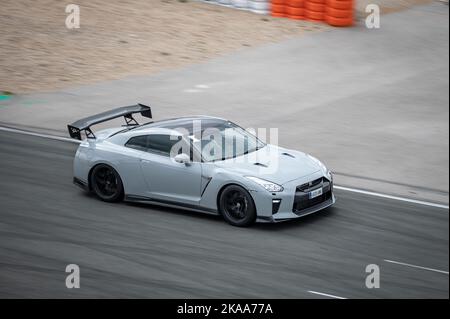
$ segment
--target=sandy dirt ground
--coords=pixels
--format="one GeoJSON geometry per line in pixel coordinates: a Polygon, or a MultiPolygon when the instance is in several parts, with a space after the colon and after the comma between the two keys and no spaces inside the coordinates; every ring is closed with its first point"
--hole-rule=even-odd
{"type": "MultiPolygon", "coordinates": [[[[325,30],[330,27],[322,24],[276,18],[191,0],[184,2],[176,0],[78,0],[74,2],[81,8],[81,28],[69,30],[65,25],[66,15],[65,10],[66,2],[55,0],[40,0],[31,2],[24,0],[3,0],[1,4],[0,19],[0,91],[19,93],[50,91],[71,86],[121,78],[132,75],[150,74],[164,70],[202,61],[226,53],[270,42],[276,42],[294,36],[325,30]]],[[[390,11],[428,0],[378,0],[387,4],[390,11]]],[[[362,2],[355,7],[361,12],[362,2]]]]}
{"type": "Polygon", "coordinates": [[[80,6],[80,28],[70,30],[65,27],[65,2],[56,0],[36,1],[30,6],[29,1],[15,0],[4,0],[0,14],[0,89],[20,93],[55,89],[79,84],[119,78],[129,75],[149,74],[163,70],[201,61],[218,55],[263,43],[278,41],[294,35],[323,30],[326,26],[271,17],[195,1],[181,2],[174,0],[136,0],[132,1],[114,0],[76,1],[80,6]]]}

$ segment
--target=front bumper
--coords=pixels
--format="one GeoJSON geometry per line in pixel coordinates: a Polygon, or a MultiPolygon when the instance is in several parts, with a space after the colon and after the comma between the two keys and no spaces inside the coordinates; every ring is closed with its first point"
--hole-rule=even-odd
{"type": "Polygon", "coordinates": [[[296,213],[290,212],[279,212],[273,215],[271,219],[265,220],[260,220],[258,221],[265,222],[280,222],[298,218],[306,216],[317,212],[329,207],[334,204],[336,200],[334,194],[331,194],[331,198],[323,202],[318,204],[302,210],[296,213]]]}
{"type": "Polygon", "coordinates": [[[257,211],[257,222],[280,222],[305,216],[322,210],[334,204],[336,200],[333,191],[333,184],[320,172],[298,179],[292,181],[283,185],[284,191],[279,193],[259,192],[253,192],[252,194],[255,200],[257,211]],[[324,178],[323,183],[312,186],[311,189],[299,190],[299,186],[314,180],[320,179],[324,178]],[[308,197],[309,192],[322,187],[323,194],[316,198],[312,199],[308,197]],[[281,200],[279,207],[277,212],[273,212],[273,200],[281,200]]]}

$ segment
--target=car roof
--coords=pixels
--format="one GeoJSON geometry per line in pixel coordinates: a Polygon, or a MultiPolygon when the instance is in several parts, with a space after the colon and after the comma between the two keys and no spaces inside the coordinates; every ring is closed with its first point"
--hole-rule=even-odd
{"type": "Polygon", "coordinates": [[[200,115],[196,116],[190,116],[175,118],[166,119],[147,123],[139,126],[133,129],[132,132],[141,134],[148,132],[154,132],[157,128],[168,130],[173,130],[181,128],[184,128],[190,131],[193,127],[193,123],[200,120],[202,125],[206,124],[205,121],[206,121],[208,126],[216,124],[220,124],[224,122],[228,122],[228,120],[216,117],[200,115]]]}

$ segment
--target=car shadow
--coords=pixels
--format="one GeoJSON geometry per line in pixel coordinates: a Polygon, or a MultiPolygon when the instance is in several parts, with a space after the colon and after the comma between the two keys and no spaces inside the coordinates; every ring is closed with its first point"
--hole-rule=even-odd
{"type": "MultiPolygon", "coordinates": [[[[336,208],[332,206],[312,214],[294,219],[276,223],[256,223],[250,226],[250,228],[256,230],[273,231],[307,227],[311,225],[322,221],[333,216],[336,212],[336,208]]],[[[187,216],[201,220],[205,220],[223,223],[227,223],[220,215],[216,215],[175,208],[167,207],[149,203],[129,202],[123,202],[119,204],[148,210],[151,209],[163,213],[187,216]]],[[[98,200],[94,194],[87,192],[83,192],[86,198],[98,200]]],[[[249,229],[248,228],[241,228],[243,229],[249,229]]]]}
{"type": "Polygon", "coordinates": [[[175,208],[162,206],[155,204],[147,203],[129,202],[125,202],[122,204],[129,206],[136,207],[144,209],[150,209],[155,210],[162,213],[167,213],[179,215],[188,216],[195,218],[212,220],[217,221],[224,221],[220,215],[216,215],[205,213],[192,211],[179,208],[175,208]]]}
{"type": "Polygon", "coordinates": [[[313,224],[321,222],[325,219],[332,217],[337,213],[335,207],[329,207],[315,213],[294,219],[276,223],[257,223],[251,227],[257,229],[269,231],[274,231],[285,230],[295,228],[299,228],[299,229],[310,226],[313,224]]]}
{"type": "MultiPolygon", "coordinates": [[[[335,213],[334,207],[329,207],[321,211],[302,217],[295,219],[277,223],[256,223],[250,226],[250,229],[270,231],[274,231],[286,229],[307,227],[312,224],[320,222],[327,218],[332,217],[335,213]]],[[[128,205],[145,209],[151,208],[160,212],[188,216],[202,220],[206,219],[212,221],[226,223],[226,221],[219,215],[214,215],[206,213],[196,212],[175,208],[160,206],[151,204],[126,202],[125,205],[128,205]]]]}
{"type": "Polygon", "coordinates": [[[185,215],[191,216],[195,218],[206,218],[210,220],[223,221],[221,217],[222,216],[192,211],[179,208],[175,208],[162,206],[155,204],[150,203],[130,202],[124,201],[117,203],[109,203],[101,201],[94,193],[90,192],[80,192],[81,196],[87,200],[91,200],[107,205],[123,205],[136,208],[148,210],[152,210],[163,213],[167,213],[180,215],[187,216],[185,215]]]}

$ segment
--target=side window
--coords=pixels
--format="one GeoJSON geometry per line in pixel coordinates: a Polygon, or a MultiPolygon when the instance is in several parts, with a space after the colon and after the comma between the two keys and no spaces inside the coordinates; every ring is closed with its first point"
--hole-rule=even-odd
{"type": "Polygon", "coordinates": [[[153,134],[152,135],[148,135],[148,151],[157,153],[163,155],[169,156],[172,148],[179,140],[177,139],[171,139],[171,135],[153,134]]]}
{"type": "Polygon", "coordinates": [[[142,151],[148,151],[147,144],[147,136],[135,136],[137,137],[133,137],[124,145],[127,147],[142,151]]]}

